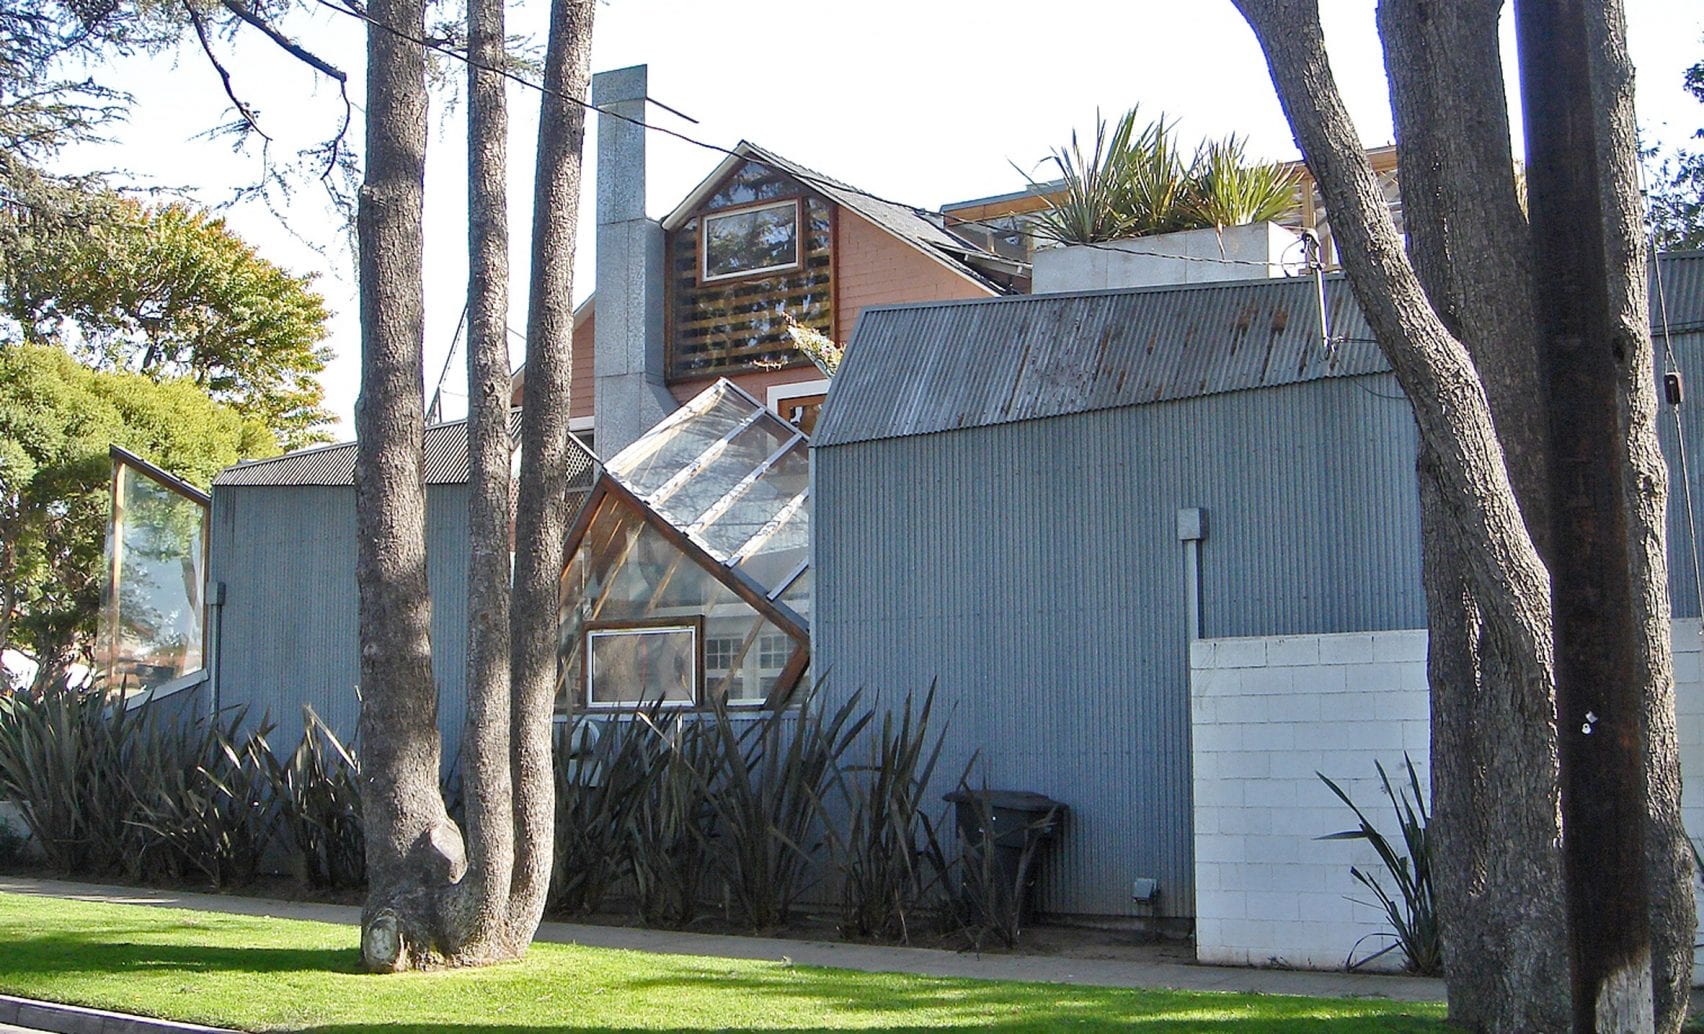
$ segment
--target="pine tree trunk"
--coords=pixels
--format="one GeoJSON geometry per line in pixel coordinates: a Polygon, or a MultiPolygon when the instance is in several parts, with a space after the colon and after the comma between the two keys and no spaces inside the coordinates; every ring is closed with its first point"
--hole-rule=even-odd
{"type": "Polygon", "coordinates": [[[515,847],[511,769],[509,536],[511,504],[507,322],[508,299],[505,84],[499,71],[505,60],[504,0],[468,0],[468,96],[469,286],[467,327],[469,498],[468,634],[466,665],[467,704],[461,750],[469,861],[468,874],[446,900],[446,910],[454,913],[447,929],[458,963],[518,956],[531,936],[510,937],[508,908],[515,847]]]}
{"type": "Polygon", "coordinates": [[[590,73],[590,54],[595,0],[552,0],[535,178],[532,269],[527,334],[527,367],[516,535],[511,636],[515,857],[509,921],[512,934],[529,939],[541,918],[549,886],[554,832],[554,784],[551,771],[551,736],[557,674],[558,594],[569,515],[566,494],[569,425],[573,266],[590,73]]]}
{"type": "Polygon", "coordinates": [[[363,915],[362,958],[375,970],[416,965],[436,951],[436,889],[459,878],[465,866],[460,835],[445,813],[439,790],[440,747],[431,654],[425,547],[425,506],[420,460],[422,425],[422,215],[426,124],[425,62],[421,47],[401,37],[424,35],[421,0],[377,0],[368,11],[377,24],[368,34],[366,169],[357,216],[361,292],[362,386],[356,407],[358,446],[356,472],[360,638],[362,788],[370,889],[363,915]]]}

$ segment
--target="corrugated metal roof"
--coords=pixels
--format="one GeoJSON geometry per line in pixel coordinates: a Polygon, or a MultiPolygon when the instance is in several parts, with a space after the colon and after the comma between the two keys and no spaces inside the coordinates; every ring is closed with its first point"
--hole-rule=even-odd
{"type": "MultiPolygon", "coordinates": [[[[812,439],[817,447],[950,430],[1389,370],[1346,281],[1336,274],[1325,281],[1333,349],[1323,348],[1314,283],[1306,278],[1239,281],[1201,285],[1116,290],[872,308],[865,309],[812,439]]],[[[1704,330],[1704,256],[1704,251],[1666,254],[1661,267],[1668,326],[1674,333],[1704,330]]],[[[1652,326],[1660,334],[1663,315],[1653,295],[1652,326]]]]}
{"type": "MultiPolygon", "coordinates": [[[[301,450],[272,458],[241,463],[220,472],[214,479],[214,486],[352,485],[357,443],[352,441],[301,450]]],[[[425,484],[464,484],[468,479],[467,447],[465,419],[428,426],[424,431],[422,446],[422,475],[425,484]]],[[[569,451],[570,487],[590,487],[593,461],[589,452],[583,448],[569,451]]],[[[519,430],[519,410],[511,416],[511,432],[519,430]]]]}
{"type": "Polygon", "coordinates": [[[812,441],[819,447],[1039,418],[1332,377],[1380,372],[1388,369],[1345,282],[1336,276],[1325,281],[1333,349],[1322,344],[1316,289],[1311,279],[1247,281],[1180,287],[1089,292],[865,309],[812,441]]]}

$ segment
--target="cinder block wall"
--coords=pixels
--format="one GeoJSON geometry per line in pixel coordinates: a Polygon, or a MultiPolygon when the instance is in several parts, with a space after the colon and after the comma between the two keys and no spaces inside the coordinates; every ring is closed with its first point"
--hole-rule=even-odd
{"type": "MultiPolygon", "coordinates": [[[[1350,876],[1351,866],[1382,874],[1383,866],[1364,842],[1315,839],[1357,825],[1352,814],[1317,777],[1322,772],[1343,787],[1388,837],[1399,836],[1395,816],[1378,780],[1374,762],[1382,763],[1394,782],[1405,781],[1404,752],[1414,760],[1429,801],[1429,738],[1424,629],[1366,633],[1203,640],[1191,646],[1191,681],[1198,957],[1203,962],[1327,969],[1341,967],[1358,941],[1357,958],[1389,943],[1386,924],[1370,893],[1350,876]]],[[[1684,804],[1688,828],[1704,834],[1704,680],[1699,621],[1676,621],[1674,639],[1683,768],[1688,777],[1684,804]]],[[[1374,964],[1399,970],[1400,956],[1393,951],[1374,964]]]]}

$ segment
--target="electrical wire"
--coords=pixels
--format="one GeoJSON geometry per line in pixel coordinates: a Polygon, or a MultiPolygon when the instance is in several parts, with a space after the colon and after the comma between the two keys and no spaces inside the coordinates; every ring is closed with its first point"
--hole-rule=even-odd
{"type": "MultiPolygon", "coordinates": [[[[644,130],[658,133],[723,156],[739,158],[771,169],[817,187],[851,194],[908,211],[926,219],[953,220],[955,225],[972,225],[1007,234],[1017,231],[1015,227],[996,223],[990,219],[968,219],[894,200],[795,166],[780,167],[730,147],[697,138],[689,134],[606,109],[579,97],[550,88],[507,69],[476,61],[445,41],[416,36],[387,24],[357,8],[336,0],[313,0],[317,4],[334,12],[358,19],[395,37],[422,47],[474,68],[494,74],[541,95],[567,101],[593,113],[627,123],[644,130]]],[[[1166,256],[1172,260],[1218,265],[1234,265],[1268,268],[1277,263],[1258,260],[1185,256],[1166,256]]],[[[1120,253],[1124,250],[1101,242],[1087,242],[1073,246],[1120,253]]],[[[648,101],[696,125],[699,121],[650,97],[648,101]]],[[[1004,258],[990,252],[989,258],[1004,258]]]]}

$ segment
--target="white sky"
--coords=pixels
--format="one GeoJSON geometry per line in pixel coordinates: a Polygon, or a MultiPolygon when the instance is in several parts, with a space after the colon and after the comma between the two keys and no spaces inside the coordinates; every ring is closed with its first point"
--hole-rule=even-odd
{"type": "MultiPolygon", "coordinates": [[[[1074,129],[1092,134],[1096,109],[1111,117],[1138,102],[1146,115],[1176,117],[1185,139],[1245,134],[1253,155],[1276,159],[1296,156],[1256,43],[1227,0],[1075,0],[827,4],[782,0],[602,0],[594,33],[594,71],[647,63],[651,96],[700,120],[695,126],[653,107],[650,120],[727,147],[744,138],[872,193],[925,207],[1020,189],[1025,181],[1011,163],[1030,169],[1074,129]]],[[[66,169],[126,169],[129,181],[179,189],[203,204],[218,205],[254,176],[256,162],[198,134],[230,117],[219,81],[194,43],[173,54],[124,60],[113,71],[117,83],[136,94],[136,111],[105,145],[83,145],[65,156],[66,169]]],[[[281,216],[255,204],[228,210],[230,224],[266,257],[296,273],[313,272],[334,313],[330,341],[338,356],[324,377],[329,403],[346,423],[335,432],[345,438],[358,383],[359,338],[350,250],[321,194],[309,186],[281,216]]],[[[428,177],[426,380],[429,394],[452,342],[465,296],[465,107],[435,103],[428,177]]],[[[1692,0],[1626,0],[1642,130],[1650,138],[1674,144],[1704,123],[1704,109],[1679,88],[1683,70],[1704,56],[1704,5],[1692,0]]],[[[253,34],[224,45],[238,90],[257,108],[281,155],[325,135],[341,114],[335,91],[253,34]]],[[[1388,101],[1370,0],[1322,0],[1335,73],[1366,144],[1391,142],[1388,101]]],[[[527,234],[537,94],[518,86],[511,88],[512,327],[524,327],[527,234]]],[[[713,168],[721,155],[652,133],[649,154],[649,210],[663,214],[713,168]]],[[[324,9],[287,24],[301,40],[348,71],[359,109],[364,38],[360,23],[324,9]]],[[[590,293],[594,123],[589,134],[575,300],[590,293]]],[[[546,0],[511,7],[511,32],[542,32],[546,0]]],[[[1505,31],[1505,66],[1513,67],[1512,42],[1505,31]]],[[[458,414],[463,401],[452,394],[446,408],[458,414]]],[[[459,392],[464,378],[457,369],[449,387],[459,392]]]]}

